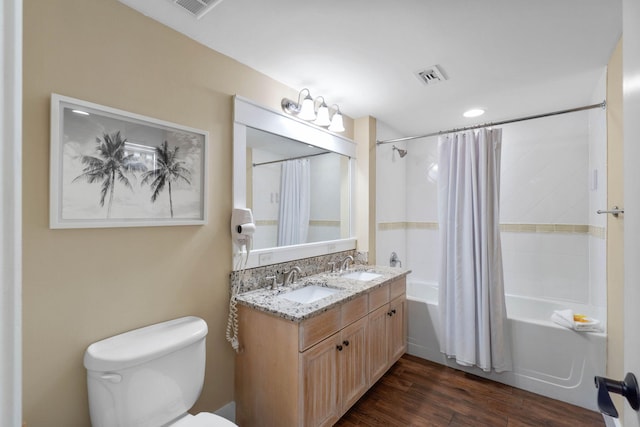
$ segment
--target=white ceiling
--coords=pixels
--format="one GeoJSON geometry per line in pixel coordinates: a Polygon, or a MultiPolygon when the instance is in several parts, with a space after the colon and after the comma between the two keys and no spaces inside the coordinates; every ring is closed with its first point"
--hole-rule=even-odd
{"type": "Polygon", "coordinates": [[[352,117],[374,116],[403,135],[420,134],[592,104],[594,92],[622,30],[622,0],[322,0],[224,0],[198,21],[170,0],[119,0],[140,12],[294,89],[308,88],[314,97],[323,95],[329,104],[338,103],[343,113],[352,117]],[[414,73],[432,65],[439,65],[449,80],[426,87],[414,73]],[[465,119],[461,113],[473,106],[488,110],[481,118],[465,119]]]}

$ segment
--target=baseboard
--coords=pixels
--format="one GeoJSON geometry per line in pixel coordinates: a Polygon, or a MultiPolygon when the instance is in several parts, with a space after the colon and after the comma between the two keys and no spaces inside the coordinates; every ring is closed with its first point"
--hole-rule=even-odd
{"type": "Polygon", "coordinates": [[[235,423],[235,401],[231,401],[231,402],[220,408],[216,411],[215,410],[215,414],[223,417],[235,423]]]}

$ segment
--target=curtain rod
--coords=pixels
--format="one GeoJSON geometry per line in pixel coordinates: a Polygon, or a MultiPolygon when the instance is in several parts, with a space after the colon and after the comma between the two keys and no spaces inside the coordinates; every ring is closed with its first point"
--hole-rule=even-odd
{"type": "Polygon", "coordinates": [[[325,152],[324,152],[313,154],[295,157],[278,160],[270,161],[259,163],[252,163],[253,167],[270,164],[278,163],[287,161],[292,160],[302,159],[310,157],[313,157],[326,154],[332,153],[331,151],[327,151],[325,152]]]}
{"type": "Polygon", "coordinates": [[[548,113],[529,116],[513,119],[488,123],[466,127],[452,129],[445,131],[440,131],[422,135],[399,138],[384,140],[377,140],[376,145],[406,141],[410,140],[442,135],[452,133],[489,127],[529,120],[553,116],[563,114],[598,108],[606,109],[606,101],[602,101],[601,103],[563,110],[556,111],[548,113]]]}

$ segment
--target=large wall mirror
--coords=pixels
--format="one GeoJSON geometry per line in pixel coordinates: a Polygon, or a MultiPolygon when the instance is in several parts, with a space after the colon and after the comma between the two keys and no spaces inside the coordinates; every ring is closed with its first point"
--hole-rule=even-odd
{"type": "Polygon", "coordinates": [[[355,156],[355,145],[353,141],[304,122],[258,105],[236,95],[234,102],[234,162],[233,181],[234,207],[252,208],[256,229],[246,265],[249,268],[356,248],[352,224],[353,176],[355,156]]]}

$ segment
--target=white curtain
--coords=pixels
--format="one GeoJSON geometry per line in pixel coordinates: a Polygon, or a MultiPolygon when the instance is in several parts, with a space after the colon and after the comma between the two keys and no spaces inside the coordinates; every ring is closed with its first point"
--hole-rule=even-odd
{"type": "Polygon", "coordinates": [[[285,246],[306,243],[309,228],[310,210],[310,166],[309,159],[298,159],[283,162],[281,172],[280,200],[279,213],[277,246],[285,246]]]}
{"type": "Polygon", "coordinates": [[[483,129],[478,132],[467,132],[439,137],[438,211],[442,250],[439,299],[442,332],[441,351],[461,365],[470,366],[475,365],[486,371],[493,369],[498,372],[511,370],[511,355],[507,337],[507,327],[499,223],[499,190],[501,141],[502,129],[483,129]]]}

